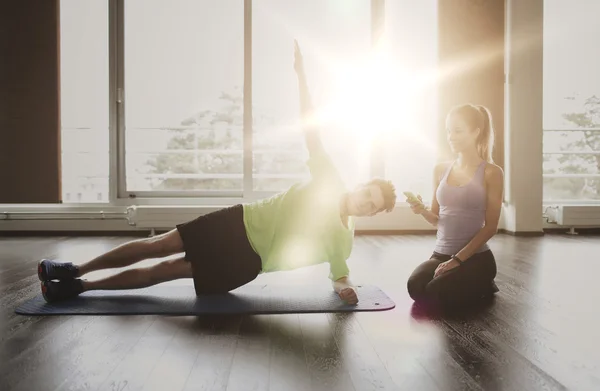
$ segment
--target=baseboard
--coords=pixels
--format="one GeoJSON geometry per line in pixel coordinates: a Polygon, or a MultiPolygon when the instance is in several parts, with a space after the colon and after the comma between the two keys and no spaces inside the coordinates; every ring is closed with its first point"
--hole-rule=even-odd
{"type": "MultiPolygon", "coordinates": [[[[83,230],[79,231],[71,230],[62,230],[58,231],[52,230],[9,230],[0,232],[0,237],[38,237],[45,236],[49,237],[64,236],[78,237],[111,236],[138,237],[147,237],[151,235],[151,230],[133,230],[121,231],[99,230],[83,230]]],[[[382,236],[405,235],[422,235],[426,236],[435,235],[436,230],[358,230],[354,232],[358,236],[382,236]]],[[[514,232],[502,229],[497,232],[513,236],[528,237],[544,236],[544,232],[514,232]]],[[[546,229],[544,231],[549,231],[559,233],[566,229],[546,229]]],[[[155,230],[154,234],[160,234],[168,230],[155,230]]],[[[589,234],[595,230],[584,230],[589,234]]],[[[595,229],[596,233],[600,233],[600,229],[595,229]]]]}
{"type": "Polygon", "coordinates": [[[504,229],[500,229],[499,228],[498,233],[504,234],[512,236],[525,237],[537,237],[544,236],[545,232],[543,231],[537,232],[539,231],[512,231],[504,229]]]}
{"type": "Polygon", "coordinates": [[[18,230],[4,231],[0,230],[0,237],[54,237],[58,236],[73,237],[102,237],[113,236],[136,237],[148,237],[150,234],[150,230],[112,231],[93,231],[83,230],[79,231],[69,230],[65,231],[45,230],[36,231],[28,230],[18,230]]]}
{"type": "MultiPolygon", "coordinates": [[[[578,234],[583,235],[596,235],[600,234],[600,228],[575,228],[575,232],[578,234]]],[[[544,228],[544,232],[551,234],[564,234],[569,232],[570,228],[544,228]]]]}
{"type": "MultiPolygon", "coordinates": [[[[135,237],[147,237],[151,235],[151,230],[128,230],[124,231],[96,230],[83,230],[79,231],[73,230],[62,230],[58,231],[52,230],[12,230],[0,231],[0,237],[40,237],[44,236],[49,237],[61,236],[72,237],[101,237],[112,236],[135,237]]],[[[435,235],[436,230],[358,230],[355,232],[357,236],[375,236],[412,235],[435,235]]],[[[533,231],[517,232],[511,231],[504,229],[499,229],[497,233],[519,237],[539,237],[548,234],[563,234],[568,232],[569,228],[545,228],[542,232],[533,231]]],[[[575,231],[581,235],[600,235],[600,228],[582,228],[575,231]]],[[[156,230],[154,234],[160,234],[168,230],[156,230]]]]}
{"type": "MultiPolygon", "coordinates": [[[[42,230],[37,231],[31,230],[20,230],[0,231],[0,237],[36,237],[45,236],[51,237],[60,236],[72,236],[85,237],[104,236],[146,237],[150,236],[151,230],[137,230],[119,231],[99,230],[95,231],[83,230],[79,231],[71,230],[63,230],[59,231],[51,230],[46,231],[42,230]]],[[[434,230],[364,230],[360,231],[355,231],[356,235],[364,236],[405,235],[432,235],[437,232],[434,230]]],[[[168,232],[168,230],[155,230],[154,234],[159,234],[168,232]]]]}
{"type": "Polygon", "coordinates": [[[365,236],[373,236],[377,235],[377,236],[400,235],[431,235],[436,233],[436,230],[356,230],[355,233],[356,235],[365,236]]]}

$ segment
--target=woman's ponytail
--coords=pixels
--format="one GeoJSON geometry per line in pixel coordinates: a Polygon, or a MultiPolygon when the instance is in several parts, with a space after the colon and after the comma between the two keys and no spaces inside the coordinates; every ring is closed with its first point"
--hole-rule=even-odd
{"type": "Polygon", "coordinates": [[[477,148],[481,158],[489,163],[493,163],[493,158],[492,154],[494,145],[494,132],[492,118],[490,111],[484,106],[480,105],[476,106],[480,113],[482,118],[480,130],[480,135],[479,135],[477,148]]]}

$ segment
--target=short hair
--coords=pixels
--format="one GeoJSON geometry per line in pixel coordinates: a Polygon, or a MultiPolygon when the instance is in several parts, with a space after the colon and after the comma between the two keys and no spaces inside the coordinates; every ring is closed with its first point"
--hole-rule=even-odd
{"type": "Polygon", "coordinates": [[[373,185],[378,186],[381,190],[383,196],[384,202],[384,206],[376,212],[378,213],[384,211],[389,212],[393,211],[396,204],[397,196],[395,187],[391,181],[380,178],[374,178],[365,184],[368,186],[373,185]]]}

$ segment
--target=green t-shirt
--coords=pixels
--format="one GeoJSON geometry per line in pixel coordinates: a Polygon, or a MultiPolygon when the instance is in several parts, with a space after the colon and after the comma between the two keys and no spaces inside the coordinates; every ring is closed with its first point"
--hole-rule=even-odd
{"type": "Polygon", "coordinates": [[[330,266],[329,278],[334,281],[349,274],[347,260],[352,250],[354,234],[354,221],[349,217],[348,228],[344,226],[340,216],[340,200],[346,189],[338,173],[328,155],[323,152],[310,157],[308,164],[311,174],[311,180],[306,183],[295,184],[287,190],[271,197],[260,201],[244,204],[244,222],[250,243],[262,260],[262,272],[289,270],[328,262],[330,266]]]}

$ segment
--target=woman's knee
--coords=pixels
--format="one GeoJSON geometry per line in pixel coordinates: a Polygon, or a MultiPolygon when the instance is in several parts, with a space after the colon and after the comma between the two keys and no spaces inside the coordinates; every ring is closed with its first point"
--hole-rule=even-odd
{"type": "Polygon", "coordinates": [[[408,278],[407,284],[407,288],[409,296],[415,301],[421,300],[426,297],[426,287],[429,281],[426,277],[418,273],[415,273],[408,278]]]}
{"type": "Polygon", "coordinates": [[[407,289],[410,297],[415,301],[427,298],[426,286],[431,282],[434,277],[435,270],[441,261],[433,257],[426,261],[425,261],[416,267],[407,281],[407,289]]]}

